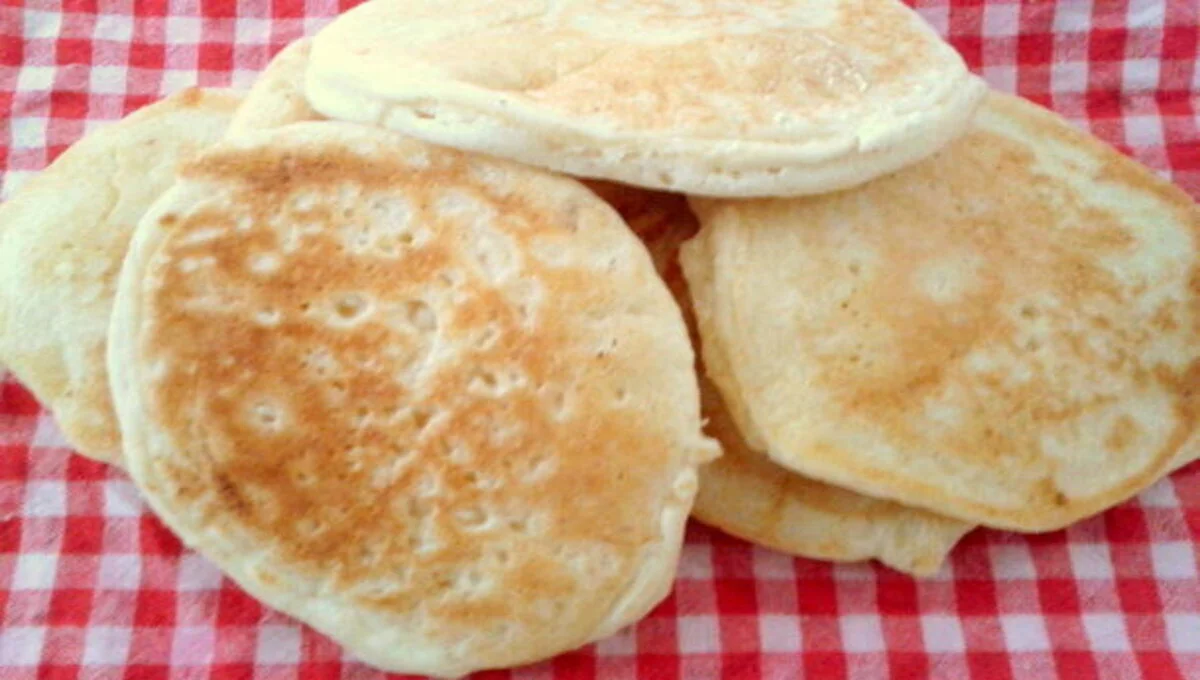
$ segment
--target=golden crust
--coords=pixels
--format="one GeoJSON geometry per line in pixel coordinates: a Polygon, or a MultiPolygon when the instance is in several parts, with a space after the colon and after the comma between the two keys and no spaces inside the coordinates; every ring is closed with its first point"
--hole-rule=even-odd
{"type": "MultiPolygon", "coordinates": [[[[705,363],[697,359],[705,431],[722,445],[723,455],[700,469],[700,486],[692,516],[733,535],[784,552],[812,558],[844,561],[877,559],[901,571],[924,576],[936,572],[959,539],[973,526],[920,509],[863,495],[805,477],[780,466],[749,446],[722,399],[710,360],[717,348],[704,346],[705,363]]],[[[680,246],[700,229],[683,196],[653,192],[607,183],[589,183],[589,187],[613,206],[648,247],[657,269],[680,304],[695,345],[701,341],[687,285],[677,258],[680,246]]]]}
{"type": "Polygon", "coordinates": [[[185,167],[179,184],[141,225],[139,253],[123,281],[110,364],[123,375],[116,392],[134,478],[169,525],[259,597],[329,633],[368,662],[391,669],[447,675],[532,661],[608,634],[642,615],[668,592],[695,484],[695,466],[716,450],[702,435],[690,349],[682,320],[643,250],[610,209],[573,181],[409,141],[379,130],[334,123],[305,123],[231,140],[185,167]]]}
{"type": "Polygon", "coordinates": [[[107,328],[117,276],[137,220],[173,180],[176,163],[220,138],[240,98],[229,91],[188,89],[146,107],[79,140],[0,207],[0,360],[53,412],[68,442],[84,455],[108,463],[120,463],[121,446],[104,363],[107,328]]]}
{"type": "Polygon", "coordinates": [[[713,268],[715,337],[733,365],[739,390],[775,461],[789,468],[857,490],[993,526],[1030,531],[1052,530],[1127,499],[1168,472],[1172,461],[1193,456],[1200,413],[1200,280],[1197,249],[1200,210],[1178,189],[1037,106],[994,94],[967,135],[931,160],[849,192],[801,200],[744,202],[695,201],[710,254],[687,245],[685,255],[713,268]]]}

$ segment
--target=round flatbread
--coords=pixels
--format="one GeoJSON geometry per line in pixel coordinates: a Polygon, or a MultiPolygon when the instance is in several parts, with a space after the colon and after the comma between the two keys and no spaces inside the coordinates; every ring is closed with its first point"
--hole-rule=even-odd
{"type": "MultiPolygon", "coordinates": [[[[722,445],[723,455],[700,469],[700,485],[692,517],[745,540],[791,554],[818,559],[846,561],[877,559],[895,569],[917,575],[935,574],[959,539],[972,529],[973,525],[898,503],[869,497],[800,475],[778,465],[747,444],[715,385],[714,369],[697,363],[705,431],[722,445]]],[[[589,186],[617,210],[648,247],[659,272],[679,302],[696,344],[700,339],[689,293],[678,262],[679,247],[699,229],[684,197],[595,182],[589,186]]],[[[704,347],[705,360],[712,358],[716,348],[704,347]]]]}
{"type": "Polygon", "coordinates": [[[121,443],[110,400],[105,358],[106,337],[117,275],[135,225],[147,208],[173,181],[177,162],[221,138],[239,101],[238,95],[223,91],[188,89],[148,106],[79,140],[0,207],[0,364],[6,365],[54,414],[68,442],[84,455],[113,464],[121,459],[121,443]]]}
{"type": "Polygon", "coordinates": [[[332,636],[365,661],[390,670],[448,676],[535,661],[609,634],[641,617],[668,593],[696,485],[696,467],[719,450],[702,433],[693,358],[681,315],[641,245],[611,209],[576,181],[416,142],[376,128],[320,121],[231,138],[183,168],[181,179],[142,221],[120,281],[108,362],[131,474],[152,507],[183,540],[219,565],[254,596],[332,636]]]}
{"type": "Polygon", "coordinates": [[[1173,462],[1196,457],[1200,419],[1200,209],[1180,190],[1044,109],[998,93],[990,98],[967,136],[926,162],[849,192],[806,199],[741,202],[693,200],[703,231],[683,248],[682,261],[690,284],[710,280],[709,293],[694,300],[712,322],[704,333],[705,347],[720,347],[730,372],[722,393],[734,395],[771,458],[784,467],[851,489],[991,526],[1028,531],[1053,530],[1126,500],[1168,472],[1173,462]]]}
{"type": "Polygon", "coordinates": [[[274,56],[246,94],[228,129],[228,136],[235,136],[253,131],[270,129],[297,122],[314,121],[324,118],[308,104],[303,92],[303,84],[311,47],[311,38],[301,38],[291,43],[274,56]]]}
{"type": "Polygon", "coordinates": [[[799,195],[852,186],[925,157],[961,133],[986,89],[961,60],[913,11],[897,0],[763,0],[739,4],[718,0],[562,0],[468,0],[448,11],[440,0],[372,0],[342,15],[315,36],[305,92],[313,107],[328,117],[382,125],[435,143],[495,155],[583,177],[609,179],[645,187],[724,197],[799,195]]]}

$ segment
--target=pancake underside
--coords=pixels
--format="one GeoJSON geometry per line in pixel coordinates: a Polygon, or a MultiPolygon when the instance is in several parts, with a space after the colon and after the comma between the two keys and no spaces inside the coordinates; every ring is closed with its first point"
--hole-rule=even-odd
{"type": "Polygon", "coordinates": [[[173,181],[176,163],[220,138],[240,98],[226,91],[189,89],[146,107],[79,140],[0,207],[0,359],[54,414],[68,442],[84,455],[109,463],[120,463],[122,446],[112,407],[104,356],[109,317],[117,276],[135,224],[145,210],[173,181]]]}
{"type": "Polygon", "coordinates": [[[482,0],[459,5],[449,18],[421,0],[383,0],[347,12],[316,36],[305,90],[314,107],[328,117],[382,125],[439,144],[486,153],[581,176],[610,179],[658,189],[731,197],[815,193],[851,186],[925,157],[961,132],[986,89],[955,52],[903,3],[856,0],[778,3],[743,13],[715,3],[700,3],[695,15],[643,2],[594,3],[589,0],[556,3],[552,12],[533,0],[496,6],[482,0]]]}

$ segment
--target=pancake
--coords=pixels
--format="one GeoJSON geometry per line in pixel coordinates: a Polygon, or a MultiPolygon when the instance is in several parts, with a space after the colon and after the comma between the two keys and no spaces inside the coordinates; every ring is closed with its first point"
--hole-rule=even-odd
{"type": "Polygon", "coordinates": [[[368,663],[394,671],[450,676],[541,659],[604,636],[642,617],[669,592],[696,483],[696,466],[717,454],[717,445],[702,435],[692,350],[681,315],[642,246],[610,208],[572,179],[419,143],[379,129],[336,122],[301,123],[227,140],[182,169],[180,180],[142,220],[120,281],[108,360],[131,475],[151,506],[183,540],[220,566],[250,594],[326,633],[368,663]]]}
{"type": "Polygon", "coordinates": [[[709,296],[697,295],[705,351],[718,347],[730,369],[721,392],[736,395],[771,458],[784,467],[846,488],[989,526],[1025,531],[1054,530],[1130,498],[1200,450],[1200,269],[1196,264],[1200,209],[1180,190],[1044,109],[1010,96],[993,94],[967,135],[929,160],[852,191],[804,199],[733,202],[693,199],[703,230],[680,254],[689,284],[709,281],[709,296]]]}
{"type": "Polygon", "coordinates": [[[310,38],[301,38],[289,44],[274,56],[246,94],[228,129],[228,136],[234,136],[252,131],[270,129],[292,123],[318,120],[323,117],[310,107],[303,94],[303,83],[311,46],[310,38]]]}
{"type": "MultiPolygon", "coordinates": [[[[705,431],[722,444],[723,456],[700,469],[700,487],[691,516],[704,523],[751,542],[794,555],[825,560],[850,561],[878,559],[892,568],[920,576],[935,573],[957,541],[971,529],[972,525],[922,510],[852,492],[791,472],[748,445],[703,365],[698,361],[702,413],[706,420],[705,431]]],[[[619,186],[592,183],[591,188],[617,209],[648,247],[657,269],[680,304],[696,345],[699,340],[687,286],[678,263],[679,246],[697,232],[698,226],[683,197],[619,186]]]]}
{"type": "Polygon", "coordinates": [[[68,442],[82,454],[103,462],[118,463],[121,457],[120,439],[111,404],[105,360],[106,335],[117,276],[134,227],[149,205],[173,182],[175,168],[180,159],[221,138],[239,100],[236,95],[222,91],[188,89],[150,105],[79,140],[0,206],[0,361],[53,412],[68,442]]]}
{"type": "Polygon", "coordinates": [[[377,124],[438,144],[490,154],[582,177],[614,180],[638,186],[712,196],[735,197],[812,194],[852,186],[926,157],[963,131],[986,88],[917,14],[897,0],[762,0],[748,4],[714,0],[562,0],[472,0],[456,3],[452,13],[436,0],[374,0],[347,11],[315,36],[305,92],[314,108],[330,118],[377,124]]]}

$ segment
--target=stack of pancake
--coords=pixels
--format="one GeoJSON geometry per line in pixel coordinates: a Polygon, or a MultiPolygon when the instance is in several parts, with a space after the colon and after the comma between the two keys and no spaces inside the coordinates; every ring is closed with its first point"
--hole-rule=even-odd
{"type": "Polygon", "coordinates": [[[389,669],[449,676],[534,661],[603,637],[642,617],[669,592],[688,514],[733,534],[796,555],[835,560],[876,560],[918,575],[935,572],[955,543],[976,524],[1027,533],[1054,530],[1122,502],[1200,454],[1200,210],[1183,192],[1047,111],[986,88],[913,12],[895,0],[601,0],[372,0],[281,52],[248,93],[184,90],[82,139],[0,208],[0,360],[52,410],[80,453],[125,467],[162,521],[255,596],[327,633],[367,662],[389,669]]]}

